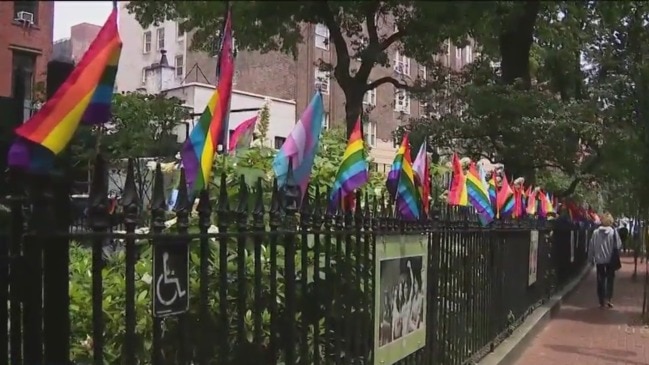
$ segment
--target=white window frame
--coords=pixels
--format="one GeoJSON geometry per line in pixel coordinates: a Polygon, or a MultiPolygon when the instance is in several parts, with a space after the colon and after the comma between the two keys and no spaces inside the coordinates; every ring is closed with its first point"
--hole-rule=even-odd
{"type": "Polygon", "coordinates": [[[464,49],[464,58],[465,64],[470,64],[472,61],[473,63],[471,48],[470,46],[466,46],[464,49]]]}
{"type": "MultiPolygon", "coordinates": [[[[363,97],[363,99],[362,103],[365,105],[375,106],[377,101],[377,90],[378,89],[374,88],[366,91],[363,97]]],[[[367,81],[370,83],[373,81],[367,81]]]]}
{"type": "Polygon", "coordinates": [[[410,114],[411,101],[409,96],[406,90],[402,89],[395,89],[394,106],[394,111],[399,112],[406,114],[410,114]]]}
{"type": "Polygon", "coordinates": [[[145,67],[146,68],[142,68],[141,80],[141,84],[144,85],[146,85],[147,79],[147,68],[145,67]]]}
{"type": "Polygon", "coordinates": [[[179,42],[180,41],[184,40],[185,32],[183,31],[181,31],[181,27],[179,22],[176,22],[176,38],[179,42]]]}
{"type": "Polygon", "coordinates": [[[422,65],[419,65],[419,75],[422,80],[426,80],[427,78],[427,67],[422,65]]]}
{"type": "Polygon", "coordinates": [[[329,30],[326,25],[322,24],[315,24],[315,34],[314,39],[315,47],[324,50],[329,50],[329,44],[330,34],[329,30]]]}
{"type": "Polygon", "coordinates": [[[316,67],[314,71],[314,82],[315,86],[321,85],[320,86],[320,90],[323,95],[328,95],[330,92],[330,76],[328,72],[327,71],[323,71],[316,67]]]}
{"type": "Polygon", "coordinates": [[[184,77],[184,68],[185,70],[184,63],[184,56],[182,55],[176,55],[174,58],[174,64],[176,77],[180,77],[180,78],[184,77]],[[179,64],[179,59],[180,61],[180,67],[179,64]],[[180,75],[179,73],[180,70],[180,75]]]}
{"type": "Polygon", "coordinates": [[[165,29],[164,27],[160,27],[156,29],[156,38],[157,50],[160,50],[165,49],[165,29]]]}
{"type": "Polygon", "coordinates": [[[367,121],[369,122],[363,124],[364,139],[367,144],[372,147],[376,147],[377,135],[377,123],[374,121],[367,121]]]}
{"type": "Polygon", "coordinates": [[[152,32],[150,31],[145,31],[143,34],[143,44],[142,53],[144,54],[148,54],[151,52],[152,48],[152,32]]]}
{"type": "Polygon", "coordinates": [[[462,49],[456,46],[455,49],[455,56],[456,60],[462,61],[462,49]]]}
{"type": "Polygon", "coordinates": [[[401,55],[399,51],[395,51],[394,64],[394,69],[396,73],[401,75],[410,76],[410,65],[411,61],[410,58],[403,55],[401,55]]]}

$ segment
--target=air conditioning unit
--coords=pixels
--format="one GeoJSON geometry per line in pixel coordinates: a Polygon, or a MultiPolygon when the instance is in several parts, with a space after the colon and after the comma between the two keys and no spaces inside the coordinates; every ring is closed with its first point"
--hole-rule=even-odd
{"type": "Polygon", "coordinates": [[[16,15],[16,20],[27,24],[33,24],[34,22],[34,14],[29,12],[23,11],[19,11],[16,15]]]}

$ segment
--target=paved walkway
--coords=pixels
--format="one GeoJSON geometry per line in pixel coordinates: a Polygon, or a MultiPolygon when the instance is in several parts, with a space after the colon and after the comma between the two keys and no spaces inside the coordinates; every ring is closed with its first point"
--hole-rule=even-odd
{"type": "Polygon", "coordinates": [[[516,364],[523,365],[649,365],[649,327],[640,324],[644,279],[644,264],[639,265],[639,274],[636,283],[631,280],[633,269],[632,259],[623,257],[623,269],[617,272],[613,302],[616,308],[605,310],[599,309],[595,289],[595,272],[591,272],[588,276],[562,306],[559,312],[533,340],[516,364]]]}

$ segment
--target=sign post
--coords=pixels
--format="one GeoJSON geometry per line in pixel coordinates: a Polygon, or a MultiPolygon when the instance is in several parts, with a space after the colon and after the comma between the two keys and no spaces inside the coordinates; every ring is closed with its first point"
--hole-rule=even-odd
{"type": "Polygon", "coordinates": [[[181,314],[188,310],[189,302],[189,258],[188,245],[182,244],[175,244],[162,243],[153,246],[153,280],[152,285],[153,315],[158,318],[181,314]]]}

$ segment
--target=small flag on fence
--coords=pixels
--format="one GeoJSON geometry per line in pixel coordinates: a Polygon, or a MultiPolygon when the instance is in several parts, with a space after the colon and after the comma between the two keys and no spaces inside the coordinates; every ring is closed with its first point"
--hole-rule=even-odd
{"type": "Polygon", "coordinates": [[[229,148],[230,152],[234,152],[238,150],[249,148],[252,141],[257,120],[257,116],[256,116],[244,121],[238,126],[234,130],[230,138],[229,144],[229,148]]]}
{"type": "Polygon", "coordinates": [[[449,190],[448,203],[449,205],[462,206],[468,206],[468,194],[466,182],[466,177],[463,171],[462,165],[459,158],[456,153],[453,154],[452,163],[453,174],[452,177],[451,186],[449,190]]]}
{"type": "Polygon", "coordinates": [[[330,200],[330,204],[329,208],[332,209],[356,190],[360,188],[368,182],[369,178],[369,172],[368,165],[365,154],[363,138],[361,127],[361,119],[358,118],[351,134],[333,185],[330,200]]]}
{"type": "Polygon", "coordinates": [[[319,90],[313,96],[311,101],[294,127],[291,133],[278,152],[273,162],[273,169],[277,178],[278,186],[282,187],[286,185],[289,165],[289,160],[291,160],[293,169],[293,175],[299,185],[301,197],[305,196],[315,157],[318,152],[320,136],[322,131],[324,112],[323,97],[319,90]]]}

